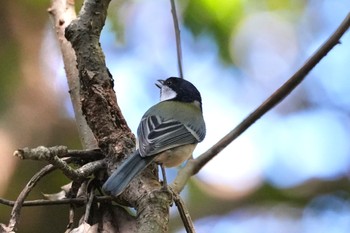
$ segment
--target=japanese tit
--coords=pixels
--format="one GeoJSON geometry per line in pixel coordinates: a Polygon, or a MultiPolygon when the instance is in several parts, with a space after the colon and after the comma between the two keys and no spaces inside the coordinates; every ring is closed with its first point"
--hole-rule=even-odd
{"type": "Polygon", "coordinates": [[[156,86],[160,88],[160,102],[149,109],[143,116],[137,130],[137,140],[135,152],[128,157],[112,174],[104,184],[103,189],[115,196],[123,192],[132,179],[144,170],[153,161],[168,167],[178,166],[186,160],[190,158],[197,144],[203,140],[206,134],[206,128],[202,113],[202,102],[200,93],[194,85],[188,81],[180,78],[171,77],[165,80],[158,80],[156,86]]]}

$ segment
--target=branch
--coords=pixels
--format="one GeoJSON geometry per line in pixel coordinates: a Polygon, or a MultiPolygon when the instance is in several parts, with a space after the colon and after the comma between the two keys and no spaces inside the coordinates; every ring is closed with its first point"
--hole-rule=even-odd
{"type": "MultiPolygon", "coordinates": [[[[106,18],[108,5],[111,0],[92,1],[94,0],[85,0],[78,18],[71,23],[66,29],[65,36],[71,43],[77,55],[77,65],[79,74],[83,114],[85,115],[88,124],[95,136],[101,149],[106,154],[110,152],[109,144],[115,144],[118,138],[122,143],[126,136],[134,140],[134,138],[117,104],[115,94],[113,88],[113,80],[106,66],[103,52],[100,46],[99,41],[100,34],[106,18]]],[[[129,140],[127,145],[123,149],[125,142],[120,144],[116,150],[120,154],[123,152],[130,152],[128,149],[134,148],[134,143],[129,140]]]]}
{"type": "Polygon", "coordinates": [[[80,140],[84,149],[92,149],[97,147],[97,143],[82,113],[80,95],[80,85],[79,81],[78,70],[76,66],[76,59],[75,52],[70,44],[67,40],[64,35],[65,29],[76,17],[75,9],[74,5],[74,1],[70,0],[52,0],[51,6],[48,10],[56,30],[56,33],[62,54],[63,60],[69,88],[69,91],[75,115],[76,122],[80,140]]]}
{"type": "Polygon", "coordinates": [[[6,230],[9,232],[13,231],[16,232],[19,221],[21,209],[24,201],[28,195],[40,179],[54,170],[56,168],[52,165],[47,165],[32,177],[20,194],[14,204],[14,206],[11,212],[11,218],[10,218],[8,226],[6,230]]]}
{"type": "Polygon", "coordinates": [[[184,78],[183,76],[182,59],[182,55],[181,42],[179,25],[178,21],[178,17],[177,17],[175,1],[174,0],[170,0],[171,4],[171,11],[173,19],[175,33],[176,43],[177,53],[177,57],[179,73],[180,78],[184,78]]]}
{"type": "Polygon", "coordinates": [[[105,157],[103,153],[98,149],[94,149],[92,150],[68,150],[67,154],[61,155],[63,156],[59,158],[68,157],[69,157],[73,159],[92,160],[95,160],[104,158],[105,157]]]}
{"type": "Polygon", "coordinates": [[[88,163],[81,167],[75,170],[68,165],[68,162],[60,158],[68,157],[66,156],[70,155],[79,156],[88,155],[83,159],[88,159],[88,156],[96,156],[101,157],[101,153],[97,150],[86,151],[86,155],[83,150],[79,152],[75,150],[70,152],[68,151],[67,147],[63,146],[48,147],[40,146],[33,149],[27,148],[19,149],[14,152],[14,156],[18,157],[22,159],[42,160],[47,161],[63,172],[66,176],[72,180],[77,181],[81,180],[89,175],[94,172],[104,167],[106,162],[102,159],[88,163]]]}
{"type": "MultiPolygon", "coordinates": [[[[68,150],[66,146],[56,146],[54,147],[49,147],[48,149],[53,151],[51,152],[56,154],[54,155],[60,158],[72,158],[72,160],[86,160],[84,161],[92,160],[96,160],[104,158],[104,156],[102,152],[98,149],[88,150],[68,150]]],[[[37,148],[32,149],[27,147],[25,148],[16,150],[13,155],[20,158],[24,160],[25,159],[40,160],[41,154],[36,152],[37,148]]]]}
{"type": "Polygon", "coordinates": [[[40,160],[44,160],[48,161],[50,158],[55,156],[59,158],[61,158],[68,153],[68,150],[66,146],[60,146],[48,147],[40,146],[36,148],[28,148],[28,147],[21,149],[16,150],[13,154],[14,156],[19,158],[23,160],[25,159],[40,160]]]}
{"type": "Polygon", "coordinates": [[[178,209],[178,211],[182,221],[187,233],[194,233],[196,232],[194,227],[193,222],[189,213],[181,197],[178,193],[173,192],[173,198],[176,205],[178,209]]]}
{"type": "Polygon", "coordinates": [[[350,26],[350,12],[337,29],[323,45],[318,49],[314,55],[310,57],[302,67],[284,84],[277,90],[254,111],[229,133],[204,153],[197,158],[192,160],[189,160],[185,167],[178,172],[178,175],[172,185],[172,189],[177,192],[181,192],[181,191],[189,178],[194,175],[205,165],[220,152],[254,123],[267,112],[289,95],[304,79],[306,76],[317,64],[335,45],[339,44],[339,41],[343,34],[347,31],[350,26]]]}
{"type": "Polygon", "coordinates": [[[77,56],[77,65],[79,73],[80,87],[80,98],[82,101],[82,109],[88,124],[96,138],[99,146],[103,152],[107,157],[108,170],[111,171],[115,168],[115,164],[119,161],[124,158],[126,154],[130,154],[134,146],[135,139],[125,120],[117,103],[115,93],[113,89],[114,85],[112,77],[106,66],[103,52],[100,46],[99,39],[106,18],[108,5],[111,0],[92,1],[94,0],[85,0],[78,18],[74,20],[66,29],[65,34],[66,38],[70,41],[77,56]]]}
{"type": "Polygon", "coordinates": [[[93,189],[92,189],[89,194],[88,199],[85,210],[84,218],[84,222],[88,222],[88,220],[90,216],[91,207],[93,203],[95,197],[94,194],[93,189]]]}
{"type": "Polygon", "coordinates": [[[93,173],[103,168],[105,168],[106,164],[105,160],[103,159],[95,161],[86,164],[77,169],[76,168],[77,175],[78,173],[80,177],[84,177],[85,178],[92,174],[93,173]]]}
{"type": "MultiPolygon", "coordinates": [[[[24,201],[22,204],[23,207],[44,206],[59,205],[75,204],[79,205],[80,204],[84,204],[89,200],[85,197],[78,197],[76,198],[68,198],[57,200],[50,200],[42,199],[36,200],[24,201]]],[[[113,198],[110,196],[96,196],[95,198],[94,196],[94,201],[102,203],[103,202],[110,202],[113,198]]],[[[9,206],[14,206],[17,202],[1,198],[0,199],[0,204],[6,205],[9,206]]]]}
{"type": "Polygon", "coordinates": [[[63,146],[59,146],[53,147],[48,148],[43,146],[39,146],[39,147],[32,149],[28,148],[18,149],[18,150],[14,152],[14,156],[24,159],[30,158],[34,160],[42,160],[47,161],[57,168],[58,168],[63,171],[64,174],[69,178],[73,180],[77,180],[81,179],[81,178],[77,172],[67,164],[67,162],[59,158],[60,157],[68,152],[67,147],[63,146]]]}
{"type": "MultiPolygon", "coordinates": [[[[72,161],[72,158],[67,158],[61,159],[58,157],[64,157],[68,153],[66,147],[60,146],[48,148],[42,146],[34,149],[24,148],[25,149],[20,149],[14,152],[14,155],[22,159],[46,160],[52,163],[52,164],[46,166],[33,176],[19,195],[16,201],[14,202],[3,199],[0,199],[0,203],[10,205],[14,205],[11,213],[11,217],[7,226],[0,224],[0,230],[7,232],[16,232],[19,221],[22,206],[24,205],[52,204],[56,202],[51,200],[49,201],[43,200],[39,201],[27,202],[24,201],[28,195],[40,179],[51,172],[57,168],[60,168],[66,175],[80,180],[95,171],[102,168],[105,164],[104,160],[99,160],[88,163],[76,170],[76,171],[68,166],[68,163],[72,161]]],[[[73,151],[73,154],[81,156],[81,153],[77,153],[77,151],[73,151]]],[[[56,200],[57,203],[64,200],[56,200]]],[[[94,155],[98,151],[94,150],[94,155]]]]}

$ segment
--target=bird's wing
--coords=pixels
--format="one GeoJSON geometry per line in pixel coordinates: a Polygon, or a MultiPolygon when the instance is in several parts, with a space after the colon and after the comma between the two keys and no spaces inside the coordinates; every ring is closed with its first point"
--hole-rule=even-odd
{"type": "Polygon", "coordinates": [[[139,149],[141,156],[150,156],[159,153],[168,149],[174,148],[179,146],[188,144],[197,143],[199,135],[197,135],[195,131],[187,127],[179,121],[173,120],[168,120],[164,121],[161,117],[152,115],[143,118],[139,126],[138,131],[139,149]]]}

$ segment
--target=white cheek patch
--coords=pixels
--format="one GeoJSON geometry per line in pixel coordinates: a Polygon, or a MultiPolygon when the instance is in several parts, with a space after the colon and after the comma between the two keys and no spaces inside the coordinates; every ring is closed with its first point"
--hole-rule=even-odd
{"type": "Polygon", "coordinates": [[[162,86],[161,90],[160,101],[163,101],[172,99],[176,97],[177,95],[177,93],[167,86],[162,86]]]}

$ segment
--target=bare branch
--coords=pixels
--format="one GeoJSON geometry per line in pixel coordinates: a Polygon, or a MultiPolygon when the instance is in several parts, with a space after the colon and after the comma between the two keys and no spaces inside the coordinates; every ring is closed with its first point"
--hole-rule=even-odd
{"type": "Polygon", "coordinates": [[[95,149],[91,150],[68,150],[68,153],[61,156],[64,156],[59,158],[68,157],[69,157],[73,159],[92,160],[96,160],[104,158],[104,156],[102,152],[98,149],[95,149]]]}
{"type": "MultiPolygon", "coordinates": [[[[54,155],[60,158],[65,158],[69,157],[73,159],[90,160],[96,160],[104,158],[104,156],[102,152],[98,149],[86,150],[68,150],[66,146],[53,146],[55,147],[50,147],[48,148],[51,152],[56,154],[54,155]]],[[[14,152],[14,156],[18,157],[22,159],[43,160],[40,158],[42,152],[37,148],[32,149],[30,148],[22,148],[24,149],[19,149],[14,152]]]]}
{"type": "Polygon", "coordinates": [[[175,0],[170,0],[171,4],[171,11],[173,19],[175,33],[176,43],[177,53],[177,57],[179,73],[180,78],[184,78],[183,74],[182,59],[182,51],[181,44],[180,31],[177,14],[176,9],[175,0]]]}
{"type": "Polygon", "coordinates": [[[24,201],[28,195],[40,179],[54,170],[56,168],[52,165],[47,165],[32,177],[20,194],[14,204],[14,206],[11,212],[11,217],[9,221],[8,228],[11,232],[12,231],[16,232],[19,221],[22,206],[24,201]]]}
{"type": "Polygon", "coordinates": [[[103,168],[106,166],[106,163],[104,159],[100,160],[99,160],[88,163],[77,169],[76,171],[79,175],[81,177],[86,177],[90,175],[94,172],[103,168]]]}
{"type": "Polygon", "coordinates": [[[194,227],[193,222],[189,213],[181,197],[178,193],[173,192],[173,198],[176,205],[178,209],[179,214],[181,218],[187,233],[194,233],[196,232],[194,227]]]}
{"type": "MultiPolygon", "coordinates": [[[[80,156],[84,155],[84,151],[79,152],[75,150],[70,152],[68,151],[67,147],[63,146],[48,147],[41,146],[32,149],[28,148],[19,149],[14,152],[14,156],[18,157],[22,159],[42,160],[47,161],[63,172],[66,176],[72,180],[77,181],[87,177],[92,173],[104,167],[105,163],[104,159],[95,161],[88,163],[81,167],[76,170],[70,167],[66,161],[60,158],[68,157],[66,155],[80,156]]],[[[95,156],[102,157],[101,153],[97,150],[90,150],[86,152],[87,156],[95,156]]],[[[88,159],[87,157],[83,159],[88,159]]]]}
{"type": "Polygon", "coordinates": [[[25,148],[16,150],[13,155],[20,158],[20,159],[43,160],[48,161],[52,157],[56,156],[57,157],[64,157],[68,152],[68,150],[66,146],[58,146],[50,147],[38,146],[40,147],[32,148],[25,148]]]}
{"type": "Polygon", "coordinates": [[[84,217],[84,222],[88,222],[88,221],[90,214],[91,207],[94,199],[94,194],[93,190],[91,190],[89,195],[87,204],[86,205],[84,217]]]}
{"type": "Polygon", "coordinates": [[[229,133],[204,153],[197,158],[192,160],[189,160],[185,167],[180,170],[172,186],[173,190],[177,192],[181,191],[189,178],[194,175],[206,164],[220,152],[254,123],[267,112],[289,95],[304,79],[306,76],[317,64],[334,46],[338,44],[341,37],[348,29],[350,25],[350,12],[337,29],[323,45],[318,49],[314,55],[310,57],[302,67],[284,84],[277,90],[254,111],[229,133]]]}
{"type": "MultiPolygon", "coordinates": [[[[78,18],[71,23],[66,29],[65,35],[72,45],[77,55],[77,64],[79,72],[79,76],[81,89],[82,108],[88,124],[92,130],[98,141],[100,147],[103,145],[101,149],[108,153],[107,145],[111,142],[115,143],[116,139],[122,139],[121,134],[128,134],[129,138],[134,138],[116,102],[116,96],[113,87],[113,80],[106,66],[103,52],[99,43],[99,37],[106,18],[108,5],[110,0],[95,1],[89,0],[85,0],[78,18]]],[[[118,145],[118,150],[123,151],[122,145],[118,145]]],[[[135,146],[133,143],[126,148],[135,146]]]]}
{"type": "MultiPolygon", "coordinates": [[[[87,198],[85,197],[79,197],[75,198],[68,198],[57,200],[48,200],[44,199],[34,200],[24,201],[22,204],[23,207],[43,206],[58,205],[77,204],[83,204],[87,202],[87,198]]],[[[96,196],[95,198],[94,196],[94,201],[99,202],[110,202],[113,198],[110,196],[96,196]]],[[[2,198],[0,198],[0,204],[1,204],[9,206],[14,206],[16,203],[16,201],[7,200],[2,198]]]]}
{"type": "Polygon", "coordinates": [[[47,10],[50,14],[56,30],[57,37],[61,50],[68,83],[70,96],[72,102],[79,135],[82,145],[84,149],[90,149],[97,148],[97,143],[95,138],[91,130],[87,124],[85,118],[82,113],[80,95],[80,85],[78,71],[76,65],[76,59],[75,52],[70,44],[67,40],[64,35],[65,29],[76,17],[74,2],[73,0],[52,0],[51,7],[47,10]]]}
{"type": "Polygon", "coordinates": [[[67,147],[63,146],[59,146],[53,147],[48,148],[43,146],[39,146],[39,147],[32,149],[28,148],[20,149],[14,152],[14,156],[16,156],[22,159],[27,159],[29,158],[35,160],[43,160],[47,161],[53,165],[57,168],[63,171],[64,174],[69,178],[73,180],[78,180],[84,177],[81,176],[81,175],[72,168],[63,160],[58,157],[61,157],[68,152],[67,147]]]}

